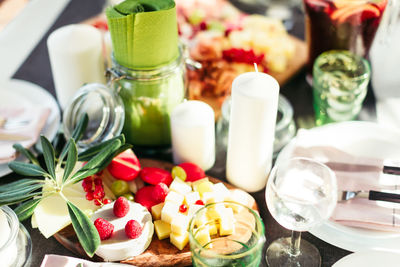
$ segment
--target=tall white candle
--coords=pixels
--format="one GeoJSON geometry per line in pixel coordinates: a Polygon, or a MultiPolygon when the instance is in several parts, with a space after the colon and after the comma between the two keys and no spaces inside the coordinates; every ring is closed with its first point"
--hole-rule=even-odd
{"type": "Polygon", "coordinates": [[[102,44],[102,35],[99,30],[89,25],[79,24],[72,24],[60,28],[51,33],[47,41],[48,48],[51,66],[57,97],[61,107],[64,109],[76,91],[86,83],[105,83],[103,51],[102,44]]]}
{"type": "Polygon", "coordinates": [[[247,191],[252,192],[258,191],[265,187],[268,175],[272,164],[274,136],[277,112],[279,93],[279,83],[271,76],[265,73],[252,72],[242,74],[233,80],[232,89],[232,99],[228,142],[226,172],[227,180],[234,185],[247,191]]]}
{"type": "Polygon", "coordinates": [[[196,164],[203,169],[206,170],[210,169],[214,164],[215,160],[215,117],[213,109],[207,104],[203,102],[194,100],[192,101],[187,101],[180,104],[174,109],[171,115],[171,133],[173,156],[174,163],[177,164],[184,162],[191,162],[196,164]]]}

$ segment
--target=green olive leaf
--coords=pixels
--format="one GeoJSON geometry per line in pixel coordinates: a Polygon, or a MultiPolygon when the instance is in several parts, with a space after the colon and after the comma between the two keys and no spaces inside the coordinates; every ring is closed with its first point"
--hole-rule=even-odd
{"type": "Polygon", "coordinates": [[[36,207],[40,202],[43,199],[41,198],[35,198],[37,199],[32,199],[22,203],[17,207],[14,210],[14,211],[18,217],[19,221],[21,221],[21,222],[27,219],[32,216],[33,212],[36,207]]]}
{"type": "Polygon", "coordinates": [[[78,159],[77,150],[77,148],[74,139],[71,138],[69,141],[70,142],[68,154],[66,164],[64,170],[63,178],[63,182],[67,181],[67,180],[72,172],[78,159]]]}
{"type": "Polygon", "coordinates": [[[48,173],[49,173],[51,178],[54,180],[56,180],[55,169],[55,152],[50,142],[46,137],[42,135],[40,138],[43,151],[43,154],[48,173]]]}

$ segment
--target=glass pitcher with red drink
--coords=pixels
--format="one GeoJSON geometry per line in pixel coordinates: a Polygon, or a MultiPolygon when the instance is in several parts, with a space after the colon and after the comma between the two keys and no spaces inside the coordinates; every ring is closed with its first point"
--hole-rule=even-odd
{"type": "Polygon", "coordinates": [[[306,27],[306,38],[309,50],[309,74],[311,72],[314,61],[322,52],[335,49],[348,50],[363,57],[367,56],[373,40],[389,0],[304,0],[306,15],[305,21],[306,27]]]}

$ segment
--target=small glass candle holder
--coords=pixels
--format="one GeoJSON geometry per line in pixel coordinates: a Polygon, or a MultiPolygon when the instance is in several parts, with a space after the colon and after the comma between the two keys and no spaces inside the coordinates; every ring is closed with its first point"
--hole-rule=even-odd
{"type": "Polygon", "coordinates": [[[21,267],[30,266],[31,255],[32,251],[32,244],[31,239],[29,234],[23,225],[19,223],[19,221],[14,211],[7,206],[1,206],[0,208],[4,214],[7,221],[5,225],[2,226],[6,228],[8,223],[9,230],[9,234],[4,244],[0,248],[0,258],[1,266],[8,267],[21,267]]]}

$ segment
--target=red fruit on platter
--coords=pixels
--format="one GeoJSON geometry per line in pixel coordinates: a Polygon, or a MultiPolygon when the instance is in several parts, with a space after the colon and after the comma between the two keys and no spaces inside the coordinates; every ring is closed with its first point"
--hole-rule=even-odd
{"type": "Polygon", "coordinates": [[[163,183],[158,183],[154,188],[152,194],[154,200],[160,202],[164,202],[165,199],[169,191],[169,189],[167,185],[163,183]]]}
{"type": "Polygon", "coordinates": [[[129,205],[129,201],[124,197],[119,197],[114,203],[113,208],[113,212],[115,216],[121,218],[125,216],[129,211],[130,206],[129,205]]]}
{"type": "Polygon", "coordinates": [[[161,203],[153,198],[153,191],[155,186],[146,186],[138,190],[135,196],[135,201],[145,207],[150,211],[151,211],[151,207],[155,205],[161,203]]]}
{"type": "Polygon", "coordinates": [[[179,166],[185,170],[187,176],[186,181],[187,182],[193,182],[200,179],[204,178],[206,176],[204,170],[203,171],[200,167],[193,163],[187,162],[177,165],[179,166]]]}
{"type": "Polygon", "coordinates": [[[143,229],[141,225],[135,220],[129,220],[126,225],[125,228],[125,233],[127,237],[131,239],[135,239],[139,237],[141,234],[143,229]]]}
{"type": "Polygon", "coordinates": [[[170,173],[170,172],[160,168],[152,167],[145,167],[140,171],[140,176],[144,182],[154,185],[156,185],[160,183],[165,183],[168,187],[172,182],[172,177],[170,173]]]}
{"type": "Polygon", "coordinates": [[[179,207],[179,212],[184,213],[187,211],[187,206],[185,204],[181,204],[179,207]]]}
{"type": "Polygon", "coordinates": [[[194,203],[197,205],[204,205],[204,202],[202,200],[198,200],[194,203]]]}
{"type": "Polygon", "coordinates": [[[102,218],[97,218],[94,223],[94,225],[96,228],[99,234],[101,240],[105,240],[110,238],[112,236],[114,229],[114,225],[102,218]]]}
{"type": "Polygon", "coordinates": [[[141,169],[140,164],[138,159],[131,149],[129,149],[116,156],[107,167],[107,169],[114,178],[121,180],[129,181],[135,179],[138,175],[141,169]]]}

